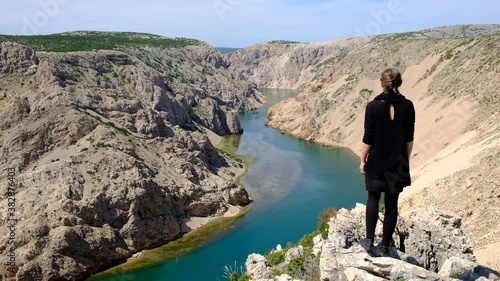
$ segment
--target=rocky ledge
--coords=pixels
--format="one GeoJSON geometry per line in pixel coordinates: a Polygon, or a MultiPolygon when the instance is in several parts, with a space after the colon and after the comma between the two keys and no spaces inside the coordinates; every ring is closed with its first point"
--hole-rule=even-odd
{"type": "MultiPolygon", "coordinates": [[[[302,239],[299,245],[285,250],[279,246],[265,256],[254,254],[250,255],[246,261],[247,279],[263,281],[278,280],[314,280],[329,281],[346,280],[350,281],[359,280],[396,280],[400,281],[407,280],[500,280],[499,273],[476,263],[468,237],[461,231],[461,218],[455,214],[443,212],[436,209],[419,209],[401,214],[394,237],[394,246],[391,250],[391,257],[381,257],[377,246],[371,256],[357,242],[364,237],[365,229],[364,223],[365,205],[358,204],[353,210],[342,209],[330,219],[327,238],[319,234],[313,237],[311,243],[303,243],[308,239],[302,239]]],[[[382,232],[380,222],[376,231],[376,240],[380,241],[382,232]]]]}

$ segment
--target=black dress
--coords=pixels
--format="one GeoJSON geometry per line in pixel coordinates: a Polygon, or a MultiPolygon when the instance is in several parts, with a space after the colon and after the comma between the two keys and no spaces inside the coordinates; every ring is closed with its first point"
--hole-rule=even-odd
{"type": "Polygon", "coordinates": [[[407,149],[407,143],[413,141],[414,135],[415,112],[413,103],[402,95],[390,92],[378,95],[374,100],[368,103],[365,114],[365,129],[363,142],[371,146],[365,168],[365,182],[367,191],[385,192],[395,194],[401,192],[403,188],[410,185],[411,181],[407,149]],[[394,119],[391,121],[390,112],[390,105],[394,104],[394,119]]]}

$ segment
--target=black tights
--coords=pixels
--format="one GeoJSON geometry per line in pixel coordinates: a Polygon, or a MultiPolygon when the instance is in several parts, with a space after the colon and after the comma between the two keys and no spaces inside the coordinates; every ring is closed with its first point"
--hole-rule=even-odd
{"type": "MultiPolygon", "coordinates": [[[[397,223],[398,211],[398,202],[399,194],[395,194],[385,193],[384,201],[385,205],[385,211],[383,225],[383,238],[381,244],[385,246],[389,245],[397,223]]],[[[368,191],[368,197],[366,211],[366,238],[370,239],[374,239],[374,235],[376,226],[378,219],[378,211],[379,203],[381,196],[381,192],[376,192],[368,191]]]]}

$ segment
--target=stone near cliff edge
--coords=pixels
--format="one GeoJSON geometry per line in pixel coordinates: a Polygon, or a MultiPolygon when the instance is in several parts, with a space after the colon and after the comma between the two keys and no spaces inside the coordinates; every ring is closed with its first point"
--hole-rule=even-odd
{"type": "Polygon", "coordinates": [[[281,274],[283,275],[278,276],[276,280],[277,281],[300,281],[302,280],[294,279],[290,276],[286,274],[281,274]]]}
{"type": "Polygon", "coordinates": [[[499,273],[492,270],[479,265],[469,260],[465,260],[457,257],[452,257],[445,262],[439,272],[440,275],[445,276],[457,278],[461,280],[468,281],[477,280],[481,277],[485,277],[491,280],[500,280],[499,273]]]}
{"type": "Polygon", "coordinates": [[[473,256],[470,242],[468,238],[461,229],[461,218],[455,214],[438,210],[433,208],[428,209],[420,208],[405,213],[400,216],[396,230],[396,234],[400,234],[398,238],[395,234],[396,247],[401,249],[403,244],[405,253],[415,258],[415,262],[432,271],[438,271],[443,265],[446,260],[451,257],[459,257],[466,260],[474,261],[475,257],[473,256]],[[401,241],[402,237],[404,241],[402,245],[401,241]]]}
{"type": "Polygon", "coordinates": [[[337,244],[328,241],[324,243],[322,248],[320,260],[320,280],[325,281],[332,281],[336,280],[343,281],[347,280],[345,274],[339,270],[339,267],[337,257],[337,244]]]}
{"type": "Polygon", "coordinates": [[[282,251],[283,249],[281,245],[282,244],[278,244],[276,247],[275,251],[282,251]]]}
{"type": "Polygon", "coordinates": [[[324,243],[321,233],[313,238],[313,248],[312,253],[315,257],[316,256],[321,253],[322,248],[324,243]]]}
{"type": "Polygon", "coordinates": [[[382,281],[386,280],[386,279],[372,275],[366,271],[356,268],[348,267],[344,272],[346,276],[347,280],[360,281],[382,281]]]}
{"type": "Polygon", "coordinates": [[[304,247],[301,245],[297,246],[299,247],[295,247],[288,249],[285,256],[285,260],[283,264],[283,267],[286,267],[292,260],[296,258],[303,257],[304,255],[304,247]]]}
{"type": "Polygon", "coordinates": [[[262,279],[271,279],[271,281],[273,276],[272,269],[272,268],[265,257],[259,254],[253,254],[249,255],[245,264],[247,270],[247,274],[249,274],[252,278],[257,280],[262,279]]]}

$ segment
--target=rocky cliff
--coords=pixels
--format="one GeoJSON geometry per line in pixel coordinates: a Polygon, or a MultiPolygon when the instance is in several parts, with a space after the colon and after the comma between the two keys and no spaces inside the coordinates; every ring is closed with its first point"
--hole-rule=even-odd
{"type": "Polygon", "coordinates": [[[482,26],[451,26],[416,32],[349,39],[320,43],[304,43],[274,42],[257,45],[228,55],[232,70],[238,77],[252,81],[263,87],[289,87],[301,89],[301,95],[283,102],[270,109],[268,125],[303,139],[329,145],[347,147],[358,153],[363,131],[364,109],[367,103],[381,92],[379,75],[386,67],[398,67],[403,74],[403,86],[400,91],[415,104],[417,116],[415,138],[415,146],[411,161],[413,185],[402,193],[403,209],[421,206],[435,206],[456,212],[462,216],[466,233],[470,236],[475,250],[484,250],[480,258],[493,256],[500,251],[500,224],[496,223],[500,212],[499,176],[500,152],[499,134],[500,78],[500,25],[486,25],[482,26]]]}
{"type": "MultiPolygon", "coordinates": [[[[353,210],[342,209],[330,219],[327,235],[305,236],[297,245],[284,249],[279,246],[265,256],[254,254],[250,255],[246,261],[247,279],[264,281],[279,280],[285,281],[300,280],[319,280],[324,281],[343,280],[347,281],[362,280],[441,280],[445,281],[460,280],[500,280],[498,272],[476,263],[468,238],[461,230],[461,218],[456,215],[431,208],[422,208],[402,214],[399,220],[394,237],[395,242],[389,257],[381,257],[378,245],[370,255],[357,242],[365,236],[364,222],[365,206],[359,204],[353,210]]],[[[380,222],[376,231],[376,240],[381,241],[382,232],[380,222]]]]}
{"type": "Polygon", "coordinates": [[[181,236],[181,223],[184,218],[192,216],[206,217],[224,214],[231,205],[249,204],[248,192],[233,182],[234,176],[242,171],[242,163],[236,159],[221,155],[207,136],[208,132],[222,135],[242,132],[236,111],[253,109],[264,101],[253,85],[230,76],[226,60],[212,47],[194,40],[173,39],[141,34],[82,33],[50,36],[16,37],[0,36],[0,40],[14,40],[24,44],[0,42],[0,168],[3,180],[0,195],[0,209],[13,211],[0,213],[0,230],[1,280],[12,278],[18,280],[79,280],[126,259],[138,251],[160,245],[181,236]],[[6,264],[4,260],[11,251],[15,253],[14,264],[6,264]],[[110,47],[108,42],[122,42],[110,47]]]}

